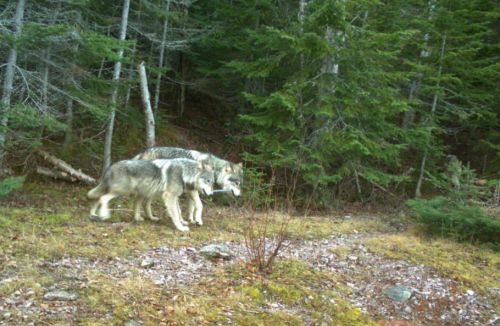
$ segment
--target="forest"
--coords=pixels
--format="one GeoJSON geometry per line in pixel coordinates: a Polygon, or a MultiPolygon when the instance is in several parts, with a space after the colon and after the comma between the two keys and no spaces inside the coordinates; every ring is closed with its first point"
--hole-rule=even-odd
{"type": "Polygon", "coordinates": [[[0,305],[0,325],[495,325],[500,317],[500,55],[500,4],[491,0],[114,0],[0,0],[0,305]],[[121,160],[137,168],[164,171],[153,159],[168,159],[167,167],[179,157],[200,162],[196,168],[211,177],[208,193],[197,173],[196,183],[175,184],[167,180],[161,194],[148,210],[150,199],[132,191],[106,206],[113,191],[92,196],[118,173],[121,160]],[[177,156],[154,156],[169,150],[177,156]],[[149,220],[139,216],[143,207],[149,220]]]}

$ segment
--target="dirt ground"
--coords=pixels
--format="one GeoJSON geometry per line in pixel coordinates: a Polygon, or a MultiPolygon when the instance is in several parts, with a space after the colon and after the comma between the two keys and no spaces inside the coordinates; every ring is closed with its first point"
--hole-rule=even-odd
{"type": "MultiPolygon", "coordinates": [[[[323,216],[290,216],[277,212],[253,212],[235,207],[220,207],[207,203],[203,227],[193,227],[189,233],[178,233],[164,216],[160,222],[133,223],[129,202],[119,200],[113,204],[113,218],[105,222],[93,222],[88,217],[88,203],[85,198],[86,188],[60,183],[30,183],[0,203],[0,325],[325,325],[494,325],[498,323],[500,288],[499,279],[500,255],[488,249],[444,239],[430,237],[401,212],[387,214],[375,213],[345,212],[323,216]],[[244,235],[250,221],[266,226],[267,240],[265,245],[268,252],[272,250],[283,221],[287,222],[287,236],[284,246],[271,270],[262,274],[250,260],[244,235]],[[225,244],[231,251],[232,259],[206,259],[199,250],[209,244],[225,244]],[[386,292],[396,285],[405,286],[410,296],[399,301],[390,298],[386,292]]],[[[159,204],[154,209],[164,215],[159,204]]]]}

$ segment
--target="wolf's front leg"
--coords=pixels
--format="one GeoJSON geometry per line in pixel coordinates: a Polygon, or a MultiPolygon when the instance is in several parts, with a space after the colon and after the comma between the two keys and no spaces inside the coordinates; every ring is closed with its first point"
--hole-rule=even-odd
{"type": "Polygon", "coordinates": [[[198,194],[197,193],[196,191],[192,191],[187,194],[188,208],[188,217],[189,221],[191,224],[195,224],[195,205],[194,194],[198,194]]]}
{"type": "Polygon", "coordinates": [[[134,219],[137,223],[138,222],[145,220],[141,217],[141,207],[144,201],[144,198],[141,197],[137,197],[135,203],[134,219]]]}
{"type": "Polygon", "coordinates": [[[203,205],[198,192],[194,192],[193,194],[193,198],[195,203],[195,211],[194,209],[195,214],[195,218],[196,224],[200,226],[203,225],[202,215],[203,205]]]}
{"type": "Polygon", "coordinates": [[[190,230],[187,226],[182,225],[179,215],[179,210],[178,206],[177,197],[172,195],[168,193],[164,193],[162,196],[164,201],[167,212],[176,228],[180,231],[185,232],[190,230]]]}
{"type": "Polygon", "coordinates": [[[145,206],[145,208],[146,214],[149,219],[153,221],[157,221],[160,219],[157,217],[153,216],[151,208],[151,205],[152,199],[147,199],[144,206],[145,206]]]}
{"type": "Polygon", "coordinates": [[[181,224],[185,226],[189,225],[189,223],[183,219],[181,210],[179,202],[179,197],[177,197],[176,200],[176,205],[178,210],[178,214],[181,224]]]}

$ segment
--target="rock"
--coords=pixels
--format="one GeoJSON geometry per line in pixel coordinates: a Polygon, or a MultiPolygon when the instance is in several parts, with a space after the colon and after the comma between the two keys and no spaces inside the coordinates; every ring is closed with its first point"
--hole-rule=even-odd
{"type": "Polygon", "coordinates": [[[409,314],[413,313],[412,312],[412,308],[410,306],[406,306],[404,309],[404,313],[405,312],[409,314]]]}
{"type": "Polygon", "coordinates": [[[475,292],[472,290],[468,290],[466,291],[467,295],[471,296],[475,295],[475,292]]]}
{"type": "Polygon", "coordinates": [[[349,256],[348,255],[348,259],[352,261],[357,261],[358,257],[356,256],[351,256],[353,255],[349,256]]]}
{"type": "Polygon", "coordinates": [[[406,300],[410,298],[413,292],[411,288],[401,285],[397,285],[395,286],[390,288],[384,291],[385,296],[393,300],[401,302],[406,300]]]}
{"type": "Polygon", "coordinates": [[[142,322],[135,320],[127,320],[129,321],[125,322],[124,326],[141,326],[142,324],[142,322]]]}
{"type": "Polygon", "coordinates": [[[143,268],[148,268],[154,266],[155,262],[153,259],[149,258],[145,258],[144,261],[143,259],[140,266],[143,268]]]}
{"type": "Polygon", "coordinates": [[[74,292],[62,291],[53,291],[45,294],[43,297],[44,300],[53,301],[73,301],[79,298],[78,294],[74,292]]]}
{"type": "Polygon", "coordinates": [[[226,259],[224,260],[229,260],[234,257],[233,256],[228,246],[224,244],[212,244],[204,246],[200,249],[200,253],[204,256],[210,259],[219,258],[226,259]]]}

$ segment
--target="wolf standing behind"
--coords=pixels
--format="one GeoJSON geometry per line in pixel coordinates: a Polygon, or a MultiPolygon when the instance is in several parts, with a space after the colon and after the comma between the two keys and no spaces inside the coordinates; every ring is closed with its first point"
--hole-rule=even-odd
{"type": "MultiPolygon", "coordinates": [[[[193,159],[199,162],[207,162],[214,168],[215,176],[215,183],[224,190],[231,190],[234,196],[241,196],[241,185],[243,177],[243,169],[241,163],[235,164],[217,157],[208,153],[203,153],[198,151],[172,147],[152,147],[134,157],[135,160],[145,160],[181,158],[193,159]]],[[[188,194],[188,210],[189,222],[203,225],[202,216],[202,212],[203,206],[201,200],[197,191],[190,191],[188,194]]],[[[146,205],[150,205],[149,201],[146,205]]]]}
{"type": "MultiPolygon", "coordinates": [[[[183,224],[178,198],[183,193],[187,191],[201,191],[208,195],[213,193],[214,173],[211,167],[190,159],[161,159],[152,161],[134,160],[126,160],[115,163],[106,171],[99,185],[88,192],[88,198],[96,200],[91,209],[91,216],[103,220],[110,218],[108,206],[109,201],[118,196],[132,195],[136,196],[134,217],[136,221],[141,221],[141,207],[145,200],[149,202],[153,197],[161,194],[168,214],[177,229],[181,231],[189,231],[188,227],[183,224]],[[99,214],[95,213],[99,207],[99,214]]],[[[150,206],[146,206],[146,215],[152,220],[159,220],[152,215],[150,206]]]]}

